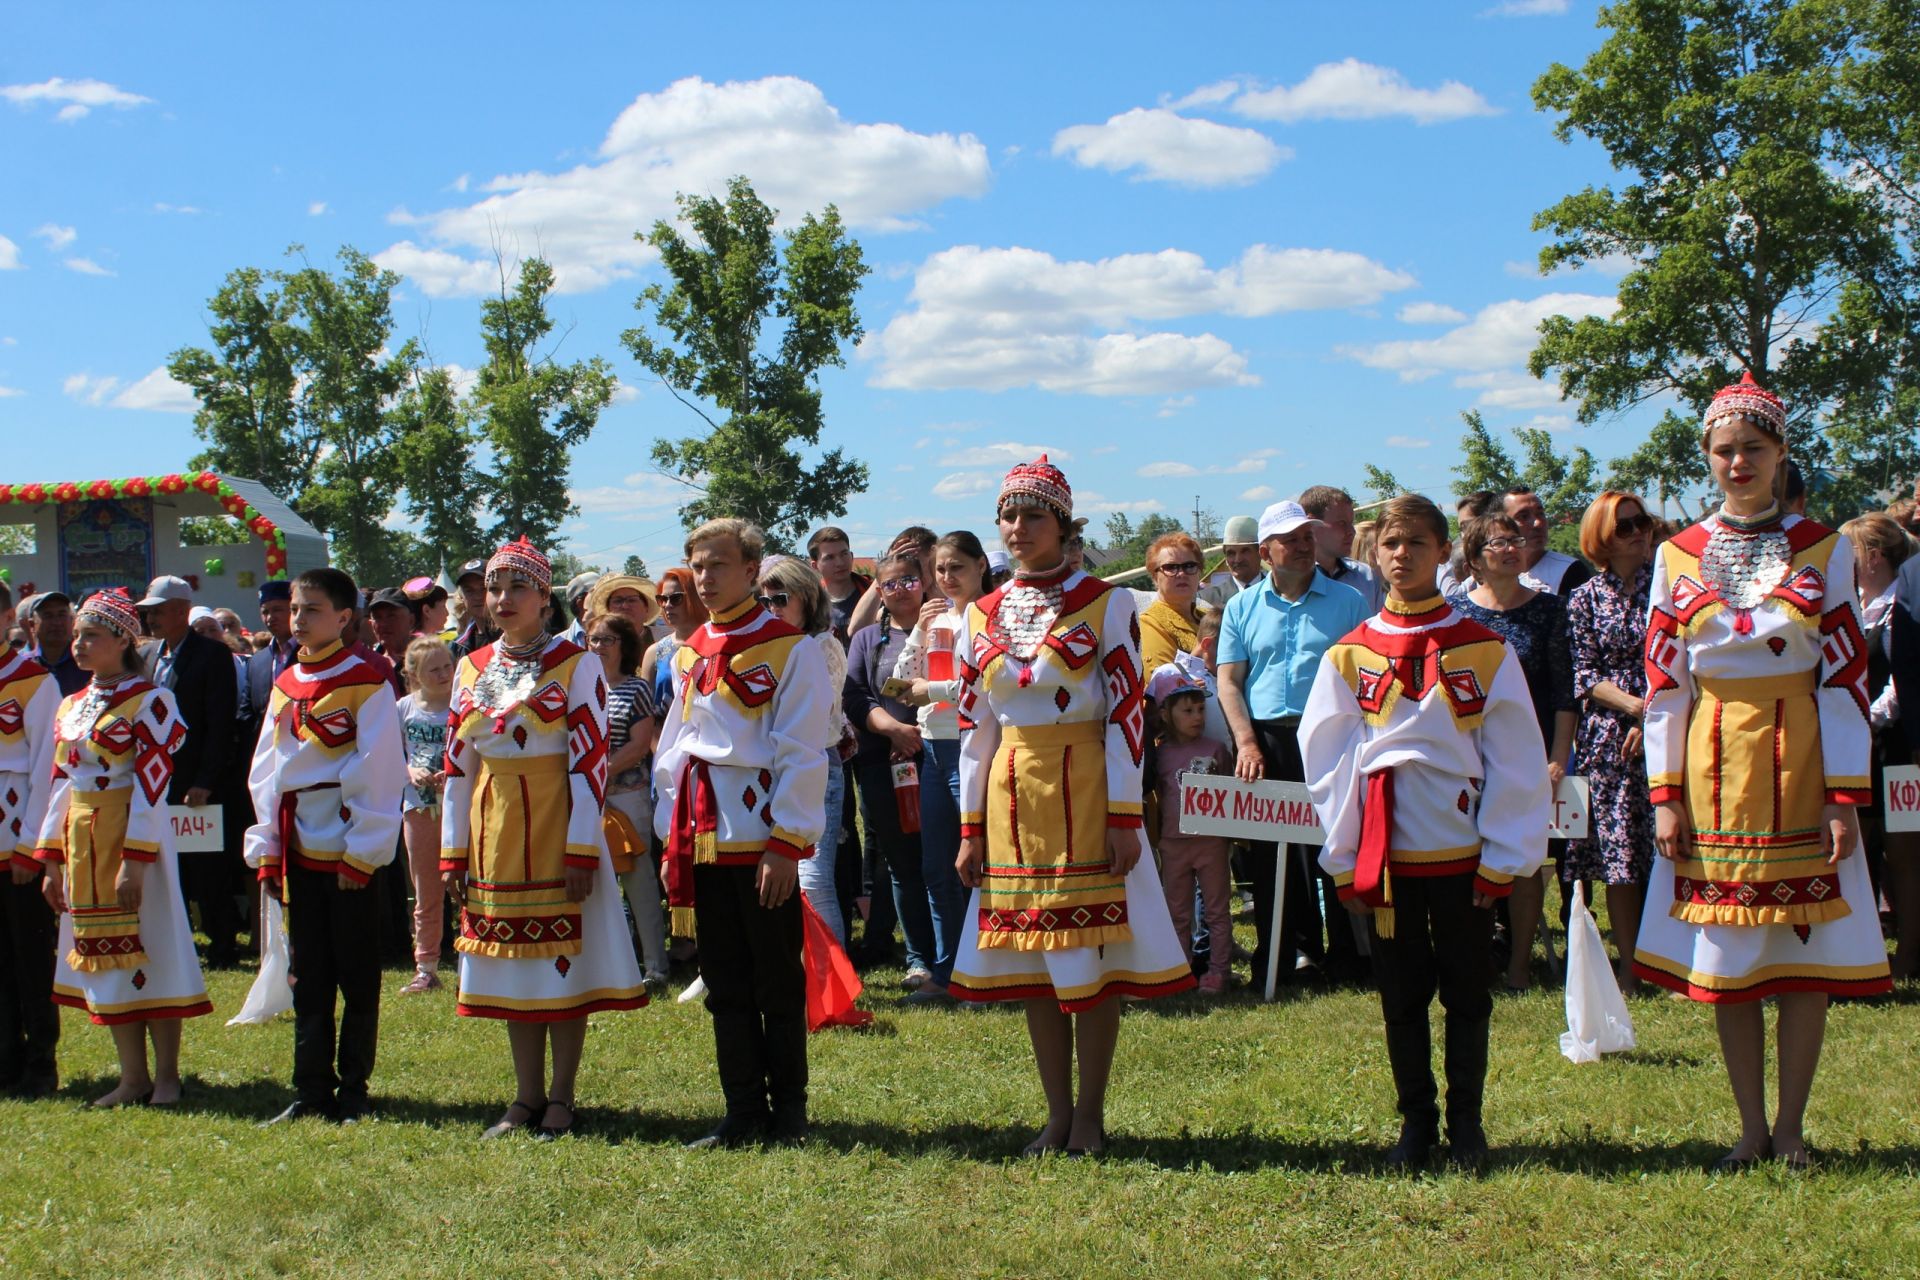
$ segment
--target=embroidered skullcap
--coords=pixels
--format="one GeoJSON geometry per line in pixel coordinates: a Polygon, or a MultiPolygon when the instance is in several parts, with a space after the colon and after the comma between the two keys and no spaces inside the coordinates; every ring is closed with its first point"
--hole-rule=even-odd
{"type": "Polygon", "coordinates": [[[547,557],[523,535],[518,539],[504,545],[496,551],[487,564],[486,576],[489,580],[497,573],[503,572],[524,577],[541,587],[550,589],[552,584],[552,565],[547,557]]]}
{"type": "Polygon", "coordinates": [[[139,635],[140,625],[133,600],[123,589],[116,588],[110,591],[97,592],[86,600],[79,612],[78,619],[95,621],[124,637],[130,638],[139,635]]]}
{"type": "Polygon", "coordinates": [[[1740,382],[1726,387],[1716,393],[1703,418],[1703,429],[1709,433],[1722,422],[1738,417],[1746,417],[1766,432],[1779,439],[1785,439],[1786,411],[1781,398],[1756,384],[1750,370],[1744,372],[1740,382]]]}
{"type": "Polygon", "coordinates": [[[1036,499],[1054,511],[1066,525],[1072,523],[1072,492],[1064,473],[1042,454],[1036,461],[1017,465],[1007,473],[1000,490],[997,507],[1004,507],[1010,496],[1023,495],[1036,499]]]}

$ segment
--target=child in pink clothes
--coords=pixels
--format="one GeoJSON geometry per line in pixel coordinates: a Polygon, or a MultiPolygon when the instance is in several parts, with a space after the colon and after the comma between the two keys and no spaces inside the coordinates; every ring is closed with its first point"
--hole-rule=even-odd
{"type": "MultiPolygon", "coordinates": [[[[1156,778],[1161,826],[1157,847],[1160,855],[1162,883],[1177,936],[1191,946],[1196,880],[1208,931],[1215,940],[1232,938],[1230,850],[1225,838],[1180,834],[1181,776],[1190,773],[1233,773],[1232,759],[1223,743],[1205,735],[1207,692],[1205,683],[1170,663],[1156,672],[1148,688],[1161,712],[1163,731],[1157,748],[1156,778]]],[[[1229,984],[1231,947],[1216,944],[1211,950],[1210,970],[1199,980],[1200,991],[1211,996],[1225,992],[1229,984]]]]}

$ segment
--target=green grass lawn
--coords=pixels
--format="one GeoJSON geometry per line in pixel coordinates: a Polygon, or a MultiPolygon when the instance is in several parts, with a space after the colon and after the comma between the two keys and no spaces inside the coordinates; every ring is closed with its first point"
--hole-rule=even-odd
{"type": "Polygon", "coordinates": [[[1103,1161],[1016,1158],[1043,1115],[1020,1017],[1012,1008],[908,1011],[895,1007],[896,972],[870,974],[871,1032],[828,1032],[811,1040],[815,1140],[803,1150],[689,1153],[679,1147],[713,1121],[719,1101],[704,1010],[671,1002],[593,1019],[581,1085],[582,1133],[556,1144],[476,1141],[513,1088],[502,1028],[454,1016],[451,992],[384,1002],[374,1122],[343,1131],[317,1122],[256,1129],[289,1099],[291,1024],[226,1029],[251,975],[214,974],[217,1016],[189,1023],[184,1050],[189,1095],[181,1111],[88,1112],[82,1104],[112,1084],[109,1034],[67,1013],[59,1100],[0,1104],[0,1276],[744,1276],[1723,1276],[1912,1276],[1920,1272],[1920,1129],[1914,1068],[1920,1006],[1908,999],[1836,1008],[1808,1127],[1820,1170],[1714,1178],[1701,1171],[1737,1134],[1707,1010],[1657,997],[1634,1001],[1639,1051],[1578,1068],[1557,1053],[1564,1017],[1557,990],[1497,1002],[1486,1116],[1497,1163],[1485,1178],[1387,1176],[1379,1155],[1397,1131],[1375,999],[1362,991],[1315,993],[1267,1006],[1245,992],[1211,1004],[1194,995],[1129,1009],[1108,1119],[1113,1152],[1103,1161]]]}

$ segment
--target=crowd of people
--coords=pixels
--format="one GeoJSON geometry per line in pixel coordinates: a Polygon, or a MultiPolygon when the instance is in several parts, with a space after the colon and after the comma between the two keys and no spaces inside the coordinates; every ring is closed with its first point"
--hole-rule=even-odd
{"type": "Polygon", "coordinates": [[[1602,889],[1624,991],[1650,984],[1714,1006],[1743,1132],[1722,1167],[1807,1159],[1801,1125],[1830,996],[1873,996],[1920,969],[1920,837],[1879,822],[1883,769],[1919,756],[1920,584],[1911,498],[1831,530],[1804,518],[1779,401],[1747,380],[1716,397],[1700,439],[1724,502],[1700,523],[1675,529],[1633,493],[1603,492],[1578,522],[1579,556],[1553,550],[1543,501],[1523,486],[1463,498],[1453,517],[1410,495],[1368,508],[1324,484],[1225,524],[1218,558],[1180,531],[1147,548],[1145,591],[1089,576],[1068,478],[1044,457],[1009,472],[994,508],[995,551],[974,532],[907,527],[864,567],[843,529],[814,530],[802,557],[773,554],[751,523],[708,521],[661,578],[589,573],[556,584],[548,557],[522,538],[460,568],[452,593],[428,577],[366,591],[332,568],[261,586],[257,630],[171,576],[132,591],[28,596],[0,668],[0,814],[12,845],[0,1027],[0,1086],[33,1097],[54,1091],[60,1004],[112,1028],[121,1078],[95,1105],[178,1103],[181,1022],[210,1011],[189,903],[212,969],[239,964],[239,935],[272,927],[250,885],[284,906],[295,980],[291,1119],[369,1114],[387,933],[413,968],[399,995],[429,995],[455,959],[458,1014],[505,1021],[516,1092],[488,1135],[570,1133],[588,1013],[641,1008],[677,976],[698,984],[712,1017],[724,1115],[698,1146],[801,1140],[807,1131],[808,929],[864,970],[899,967],[905,1004],[1023,1001],[1047,1116],[1027,1152],[1098,1152],[1124,1000],[1230,991],[1239,965],[1289,984],[1375,983],[1403,1128],[1390,1163],[1417,1167],[1439,1150],[1442,1112],[1431,1065],[1430,1000],[1443,1003],[1446,1151],[1463,1168],[1487,1158],[1480,1108],[1495,991],[1531,985],[1548,875],[1602,889]],[[1183,786],[1194,773],[1306,783],[1325,845],[1245,844],[1182,830],[1183,786]],[[176,854],[167,807],[215,805],[227,818],[226,852],[176,854]],[[1552,794],[1569,774],[1586,778],[1592,818],[1584,839],[1548,841],[1552,794]],[[1764,1111],[1762,997],[1778,997],[1781,1042],[1777,1113],[1764,1111]],[[1245,893],[1254,948],[1233,938],[1245,893]]]}

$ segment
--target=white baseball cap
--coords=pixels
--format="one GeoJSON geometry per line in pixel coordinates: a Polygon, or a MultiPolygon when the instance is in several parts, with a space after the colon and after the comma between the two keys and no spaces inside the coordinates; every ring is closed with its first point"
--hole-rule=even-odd
{"type": "Polygon", "coordinates": [[[1266,507],[1259,520],[1258,529],[1259,542],[1264,543],[1268,538],[1288,535],[1304,525],[1318,525],[1322,522],[1308,515],[1298,502],[1291,500],[1283,500],[1266,507]]]}
{"type": "Polygon", "coordinates": [[[152,580],[148,587],[146,597],[137,602],[137,607],[145,608],[157,606],[172,601],[191,601],[194,594],[192,586],[183,578],[171,575],[163,575],[152,580]]]}

